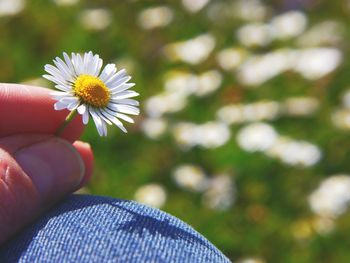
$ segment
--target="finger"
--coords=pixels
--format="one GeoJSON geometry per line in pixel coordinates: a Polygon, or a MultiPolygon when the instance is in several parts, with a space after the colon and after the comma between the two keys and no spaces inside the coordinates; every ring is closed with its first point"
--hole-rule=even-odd
{"type": "MultiPolygon", "coordinates": [[[[4,138],[0,138],[0,148],[10,153],[13,153],[24,147],[52,138],[52,135],[30,134],[21,134],[19,135],[9,136],[4,138]]],[[[80,185],[74,190],[77,190],[85,185],[90,179],[92,175],[94,158],[92,150],[90,144],[81,141],[77,141],[72,144],[76,149],[80,155],[84,163],[85,173],[82,181],[80,185]]]]}
{"type": "MultiPolygon", "coordinates": [[[[33,133],[54,134],[70,112],[67,110],[56,111],[53,107],[54,101],[49,94],[50,90],[45,88],[15,84],[0,84],[0,137],[16,134],[25,133],[33,133]]],[[[79,114],[65,129],[61,136],[71,142],[72,142],[79,138],[83,130],[83,125],[79,114]]]]}
{"type": "Polygon", "coordinates": [[[40,215],[44,210],[67,194],[76,190],[83,180],[85,172],[85,168],[84,163],[79,153],[71,144],[64,140],[54,137],[43,136],[40,141],[40,136],[36,135],[20,135],[20,139],[16,136],[0,139],[0,243],[6,240],[24,226],[40,215]]]}

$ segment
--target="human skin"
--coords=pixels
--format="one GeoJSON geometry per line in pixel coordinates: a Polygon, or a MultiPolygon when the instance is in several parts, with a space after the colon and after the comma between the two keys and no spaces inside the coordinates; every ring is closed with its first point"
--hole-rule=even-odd
{"type": "Polygon", "coordinates": [[[93,154],[90,145],[78,140],[84,129],[80,116],[76,117],[65,129],[59,137],[53,135],[69,113],[67,110],[55,111],[53,107],[54,101],[49,94],[50,90],[44,88],[17,84],[0,84],[0,244],[7,241],[21,229],[32,222],[53,205],[67,195],[81,188],[91,177],[93,166],[93,154]]]}

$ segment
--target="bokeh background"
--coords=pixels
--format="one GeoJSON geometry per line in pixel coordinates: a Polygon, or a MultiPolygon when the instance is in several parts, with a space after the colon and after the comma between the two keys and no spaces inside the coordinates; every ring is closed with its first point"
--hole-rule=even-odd
{"type": "Polygon", "coordinates": [[[242,263],[281,262],[350,262],[350,214],[347,210],[350,199],[350,99],[349,28],[350,0],[210,0],[170,0],[166,1],[108,0],[0,0],[0,81],[54,87],[42,78],[44,65],[63,52],[83,52],[91,50],[101,56],[106,63],[113,62],[130,73],[140,94],[141,112],[134,125],[127,125],[129,132],[126,136],[114,126],[107,138],[100,138],[91,122],[82,138],[90,142],[95,150],[96,168],[91,182],[82,192],[136,200],[162,209],[187,222],[211,241],[233,261],[242,263]]]}

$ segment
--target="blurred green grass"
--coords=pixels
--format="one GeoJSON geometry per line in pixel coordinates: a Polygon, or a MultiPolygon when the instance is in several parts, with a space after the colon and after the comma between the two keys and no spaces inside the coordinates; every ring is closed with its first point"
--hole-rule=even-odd
{"type": "MultiPolygon", "coordinates": [[[[350,172],[349,156],[350,142],[348,132],[338,130],[330,121],[331,112],[340,106],[340,97],[348,86],[350,81],[348,56],[349,50],[349,11],[344,8],[346,1],[310,1],[305,11],[311,25],[329,18],[342,23],[346,29],[341,47],[344,56],[342,65],[331,75],[316,81],[307,80],[294,73],[282,74],[263,84],[257,89],[246,89],[239,84],[234,74],[225,73],[222,87],[218,92],[204,98],[190,98],[189,106],[185,110],[168,117],[173,121],[184,120],[200,123],[213,119],[218,108],[230,102],[245,103],[263,99],[280,101],[291,96],[313,96],[321,102],[321,108],[312,118],[304,119],[284,117],[272,122],[279,133],[298,139],[307,140],[322,148],[323,158],[318,164],[310,168],[290,167],[259,153],[247,153],[240,149],[234,137],[240,126],[231,128],[233,135],[225,145],[215,149],[195,148],[189,151],[181,151],[169,134],[157,140],[150,140],[140,130],[140,124],[146,114],[141,114],[136,125],[128,125],[129,135],[124,135],[116,128],[112,130],[107,138],[99,138],[91,122],[87,128],[82,139],[91,143],[95,153],[96,163],[95,173],[87,189],[92,194],[113,196],[118,198],[133,199],[135,191],[142,185],[154,182],[164,186],[168,195],[166,203],[162,209],[184,220],[205,236],[233,260],[250,257],[260,258],[269,262],[347,262],[350,255],[349,249],[350,213],[346,213],[336,220],[336,229],[328,235],[320,235],[314,232],[301,240],[292,235],[296,225],[313,217],[307,202],[307,197],[319,184],[321,180],[332,174],[350,172]],[[187,192],[177,187],[171,178],[171,172],[178,164],[195,163],[210,173],[224,171],[233,174],[237,189],[236,200],[233,206],[225,211],[216,211],[203,206],[200,193],[187,192]],[[233,90],[239,94],[238,98],[227,96],[233,90]]],[[[232,33],[244,23],[238,19],[226,23],[209,20],[204,10],[194,14],[185,11],[180,1],[81,1],[71,6],[58,6],[52,1],[27,1],[26,7],[17,15],[0,17],[0,82],[22,82],[42,75],[44,65],[63,52],[82,52],[91,50],[101,56],[106,63],[126,58],[134,63],[132,75],[136,90],[140,93],[141,109],[146,99],[162,90],[164,73],[172,69],[180,69],[196,73],[218,67],[214,55],[198,65],[190,65],[178,62],[172,64],[162,54],[162,47],[171,42],[189,39],[203,33],[210,32],[215,36],[217,43],[214,52],[229,46],[239,45],[232,33]],[[167,27],[149,31],[141,29],[137,22],[138,13],[148,7],[164,4],[170,6],[174,13],[174,21],[167,27]],[[93,8],[104,8],[111,13],[111,23],[105,30],[93,31],[84,28],[79,20],[81,11],[93,8]]],[[[254,52],[265,52],[287,46],[293,47],[293,43],[278,42],[262,49],[257,48],[254,52]]],[[[283,11],[282,1],[267,1],[275,14],[283,11]]]]}

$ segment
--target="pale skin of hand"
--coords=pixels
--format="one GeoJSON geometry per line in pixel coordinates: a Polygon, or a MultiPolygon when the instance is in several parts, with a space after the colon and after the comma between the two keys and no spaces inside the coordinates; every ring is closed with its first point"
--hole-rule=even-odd
{"type": "Polygon", "coordinates": [[[69,113],[67,110],[55,111],[53,107],[54,101],[49,94],[50,90],[45,88],[14,84],[0,84],[0,245],[7,241],[18,233],[21,229],[34,221],[49,208],[67,195],[77,190],[85,184],[91,176],[93,167],[93,154],[89,144],[77,140],[83,132],[83,125],[80,116],[76,117],[66,128],[60,137],[53,135],[69,113]]]}

